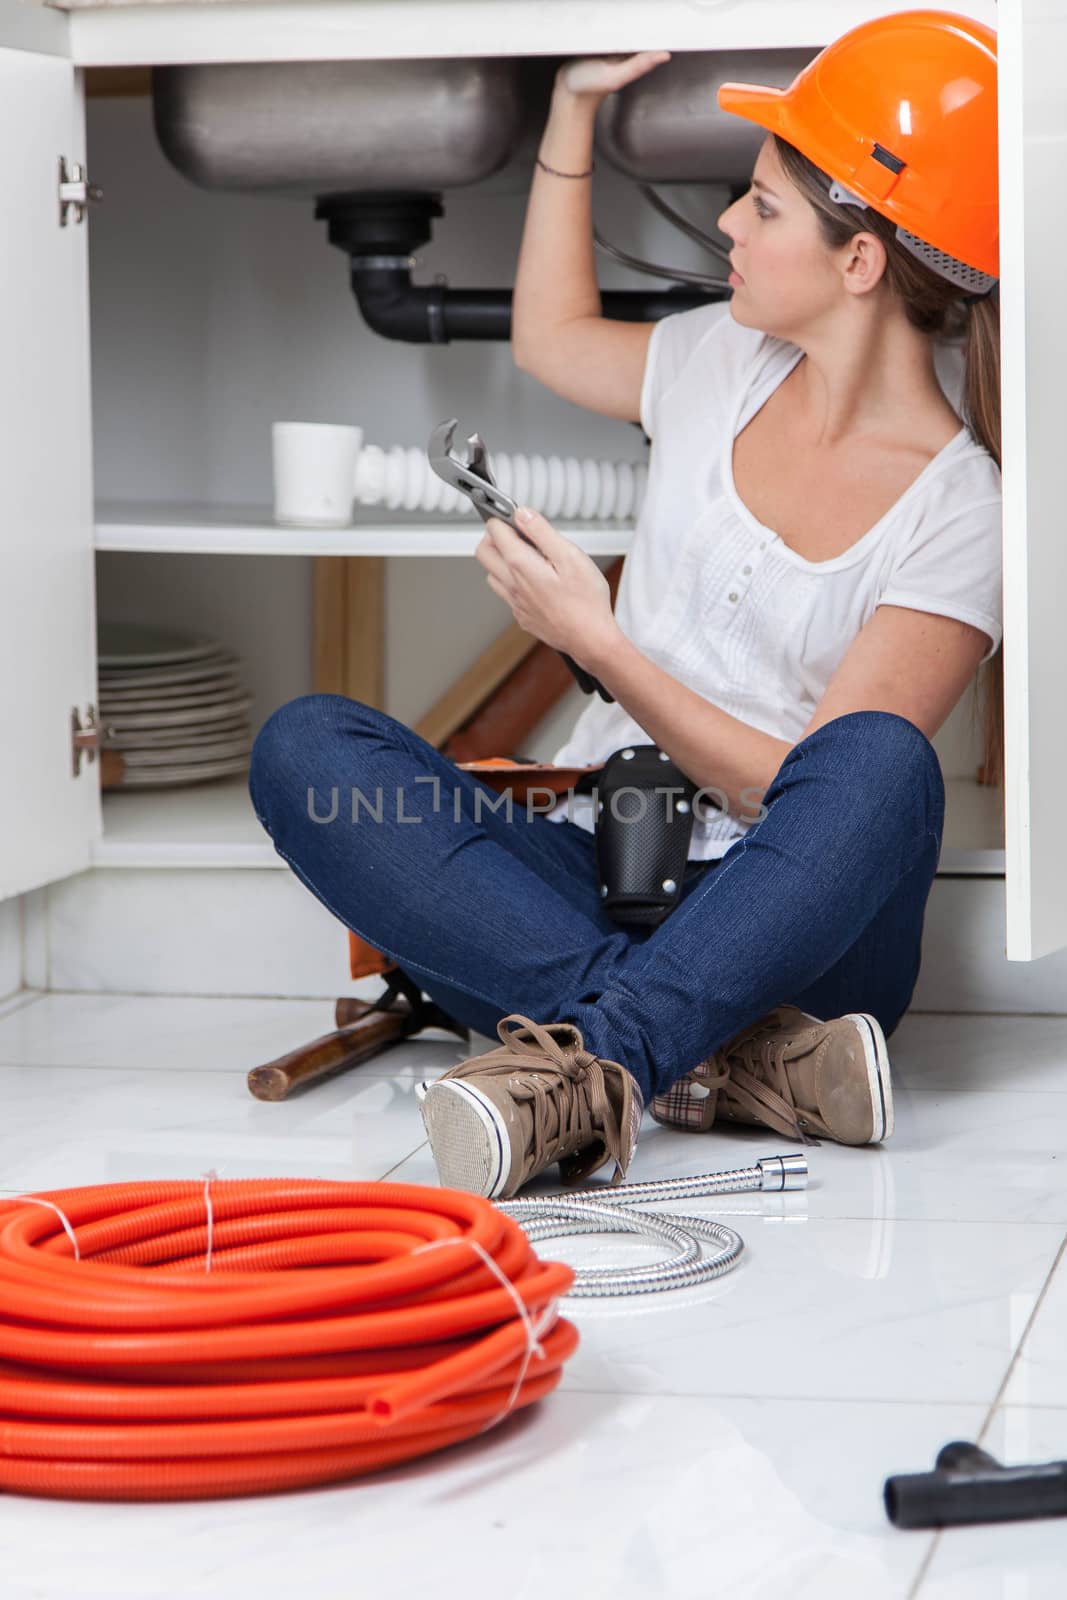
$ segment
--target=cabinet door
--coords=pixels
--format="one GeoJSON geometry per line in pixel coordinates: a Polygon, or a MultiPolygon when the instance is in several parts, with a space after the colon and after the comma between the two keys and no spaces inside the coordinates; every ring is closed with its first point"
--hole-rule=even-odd
{"type": "Polygon", "coordinates": [[[0,15],[0,476],[0,735],[4,776],[0,785],[0,899],[88,867],[91,841],[101,833],[99,763],[83,758],[77,777],[72,763],[72,710],[84,721],[96,695],[90,415],[87,222],[59,224],[59,158],[85,163],[84,109],[80,76],[65,56],[5,46],[18,38],[6,8],[0,15]]]}
{"type": "Polygon", "coordinates": [[[1067,371],[1067,316],[1064,309],[1063,265],[1067,228],[1063,197],[1067,183],[1067,98],[1063,85],[1063,64],[1067,56],[1067,0],[1002,0],[998,11],[1004,535],[1004,648],[1006,755],[1005,793],[1007,958],[1029,960],[1067,945],[1067,756],[1065,680],[1067,673],[1067,450],[1063,435],[1063,392],[1067,371]]]}

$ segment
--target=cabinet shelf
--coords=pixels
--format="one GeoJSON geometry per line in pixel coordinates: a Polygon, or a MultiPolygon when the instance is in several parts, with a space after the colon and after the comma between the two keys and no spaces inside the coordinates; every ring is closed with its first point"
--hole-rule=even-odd
{"type": "MultiPolygon", "coordinates": [[[[103,795],[104,835],[93,845],[92,862],[96,867],[157,868],[273,868],[288,870],[254,813],[244,775],[169,791],[115,790],[103,795]]],[[[946,827],[939,874],[1004,876],[1002,793],[962,778],[946,779],[946,827]]]]}
{"type": "Polygon", "coordinates": [[[92,847],[92,864],[97,867],[154,868],[252,868],[275,867],[288,870],[259,821],[252,806],[245,774],[175,789],[105,791],[102,797],[104,835],[92,847]]]}
{"type": "MultiPolygon", "coordinates": [[[[276,525],[268,506],[100,502],[96,507],[95,548],[102,551],[319,556],[472,556],[484,529],[474,513],[453,516],[355,506],[352,526],[345,528],[307,529],[276,525]]],[[[555,526],[591,556],[625,555],[633,535],[633,521],[597,522],[556,521],[555,526]]]]}

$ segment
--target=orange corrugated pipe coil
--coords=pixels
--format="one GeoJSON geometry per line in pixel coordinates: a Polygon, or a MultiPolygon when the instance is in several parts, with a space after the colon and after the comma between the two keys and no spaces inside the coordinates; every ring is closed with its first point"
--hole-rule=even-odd
{"type": "Polygon", "coordinates": [[[553,1304],[575,1281],[571,1267],[539,1259],[520,1225],[484,1198],[451,1189],[313,1179],[212,1179],[125,1183],[50,1190],[0,1202],[0,1490],[90,1500],[172,1500],[261,1493],[354,1478],[463,1441],[555,1389],[579,1335],[553,1304]],[[419,1249],[440,1240],[466,1241],[463,1247],[419,1249]],[[77,1252],[58,1212],[73,1229],[77,1252]]]}

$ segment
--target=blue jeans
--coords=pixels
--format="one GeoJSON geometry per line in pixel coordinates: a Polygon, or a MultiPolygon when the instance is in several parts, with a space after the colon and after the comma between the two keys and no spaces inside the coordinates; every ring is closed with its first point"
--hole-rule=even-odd
{"type": "Polygon", "coordinates": [[[277,708],[257,733],[248,785],[257,815],[283,859],[337,919],[395,962],[454,1019],[495,1040],[499,1018],[516,1011],[540,1022],[573,1020],[592,1052],[627,1066],[648,1102],[771,1007],[787,1001],[822,1019],[860,1010],[874,1014],[888,1036],[908,1006],[918,973],[925,906],[940,855],[945,790],[937,755],[921,730],[895,713],[859,710],[822,725],[788,752],[763,800],[767,812],[717,861],[689,861],[678,904],[658,927],[628,928],[615,923],[601,907],[594,836],[571,821],[554,822],[516,801],[508,819],[500,794],[457,767],[405,724],[352,698],[324,693],[301,696],[277,708]]]}

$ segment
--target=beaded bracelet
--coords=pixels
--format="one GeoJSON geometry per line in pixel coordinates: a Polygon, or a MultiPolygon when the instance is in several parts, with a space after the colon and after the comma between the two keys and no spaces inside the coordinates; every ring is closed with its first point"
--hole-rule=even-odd
{"type": "Polygon", "coordinates": [[[569,178],[584,178],[589,176],[595,171],[595,161],[587,171],[576,173],[568,173],[560,171],[548,165],[538,156],[535,163],[544,170],[554,175],[569,178]]]}

